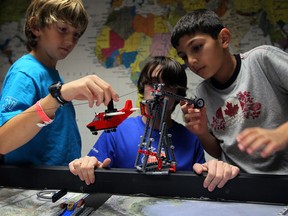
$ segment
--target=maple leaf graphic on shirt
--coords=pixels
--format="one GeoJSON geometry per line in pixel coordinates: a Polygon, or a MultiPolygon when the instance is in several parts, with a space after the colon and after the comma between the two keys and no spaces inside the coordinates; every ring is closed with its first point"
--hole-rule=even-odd
{"type": "Polygon", "coordinates": [[[236,96],[236,98],[234,97],[227,98],[223,106],[219,107],[216,111],[214,116],[212,116],[211,123],[211,128],[216,131],[223,130],[225,130],[230,127],[231,129],[231,125],[235,125],[243,119],[256,119],[260,116],[261,112],[262,104],[254,99],[249,91],[239,91],[236,96]]]}
{"type": "Polygon", "coordinates": [[[227,102],[226,107],[228,108],[224,110],[225,114],[228,116],[232,117],[236,115],[239,109],[239,108],[238,104],[233,105],[232,103],[227,102]]]}

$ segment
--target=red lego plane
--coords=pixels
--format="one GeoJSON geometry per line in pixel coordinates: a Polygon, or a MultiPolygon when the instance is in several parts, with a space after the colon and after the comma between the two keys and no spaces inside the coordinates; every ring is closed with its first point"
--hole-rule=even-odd
{"type": "Polygon", "coordinates": [[[88,129],[89,128],[93,135],[97,135],[99,130],[104,130],[105,132],[116,131],[117,126],[123,122],[130,115],[139,108],[133,108],[132,106],[132,102],[131,100],[127,100],[124,107],[120,110],[114,109],[113,101],[111,100],[107,107],[107,111],[106,109],[105,112],[103,112],[96,114],[92,122],[87,125],[88,129]]]}

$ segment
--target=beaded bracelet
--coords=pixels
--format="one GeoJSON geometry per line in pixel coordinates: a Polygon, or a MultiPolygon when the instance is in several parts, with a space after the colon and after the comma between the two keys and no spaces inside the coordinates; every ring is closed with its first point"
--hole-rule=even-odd
{"type": "Polygon", "coordinates": [[[35,124],[39,127],[43,127],[46,126],[54,121],[54,119],[50,119],[43,110],[41,105],[40,102],[42,100],[40,100],[36,102],[36,110],[39,117],[40,117],[43,122],[44,123],[39,123],[35,124]]]}

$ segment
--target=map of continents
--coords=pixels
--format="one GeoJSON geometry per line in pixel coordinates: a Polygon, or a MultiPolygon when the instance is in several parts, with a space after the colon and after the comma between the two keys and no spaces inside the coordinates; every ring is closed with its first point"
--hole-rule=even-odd
{"type": "Polygon", "coordinates": [[[25,40],[21,26],[23,26],[23,18],[27,7],[29,2],[28,0],[15,0],[11,1],[5,0],[1,0],[0,3],[0,87],[6,73],[10,65],[19,57],[26,51],[25,44],[25,40]]]}
{"type": "MultiPolygon", "coordinates": [[[[82,42],[85,46],[86,41],[93,39],[95,45],[88,48],[93,50],[94,56],[100,64],[106,68],[112,68],[122,65],[130,72],[130,77],[134,84],[137,81],[140,69],[149,56],[162,55],[167,55],[177,58],[175,51],[170,44],[170,34],[173,27],[179,18],[190,10],[200,8],[207,8],[217,12],[227,27],[231,30],[232,34],[231,50],[235,53],[245,51],[261,44],[271,44],[287,50],[288,44],[288,12],[288,1],[270,0],[196,0],[185,1],[181,0],[102,0],[98,2],[91,0],[85,0],[83,1],[91,16],[90,22],[95,22],[95,7],[99,7],[105,5],[107,13],[105,16],[105,21],[96,26],[97,30],[94,35],[89,35],[89,38],[84,36],[82,42]]],[[[24,22],[24,16],[29,0],[0,0],[0,85],[10,65],[26,51],[25,46],[25,38],[22,31],[24,22]]]]}
{"type": "Polygon", "coordinates": [[[113,0],[111,3],[111,9],[106,22],[101,29],[100,34],[96,36],[96,48],[95,52],[97,57],[103,65],[107,68],[123,65],[131,70],[131,78],[134,83],[137,81],[141,66],[143,65],[149,56],[162,55],[167,55],[177,58],[175,51],[170,44],[170,34],[173,27],[179,18],[190,10],[201,8],[208,8],[217,12],[225,24],[232,32],[233,39],[231,45],[232,52],[242,52],[262,44],[272,44],[286,50],[288,45],[287,41],[288,31],[287,23],[288,21],[288,1],[262,0],[251,1],[247,0],[237,0],[233,1],[225,0],[197,0],[185,1],[179,0],[137,1],[113,0]]]}

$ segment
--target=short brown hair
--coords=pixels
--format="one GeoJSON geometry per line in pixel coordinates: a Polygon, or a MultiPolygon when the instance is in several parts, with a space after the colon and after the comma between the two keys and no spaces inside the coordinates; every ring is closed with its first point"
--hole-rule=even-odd
{"type": "Polygon", "coordinates": [[[40,28],[44,28],[45,26],[59,21],[63,21],[68,23],[81,32],[81,36],[85,31],[88,24],[88,15],[83,5],[82,0],[32,0],[26,12],[26,20],[25,27],[24,31],[27,38],[27,43],[26,45],[29,52],[37,46],[36,36],[32,33],[31,28],[36,27],[40,28]],[[35,24],[34,22],[32,27],[30,21],[34,16],[35,20],[35,24]]]}

